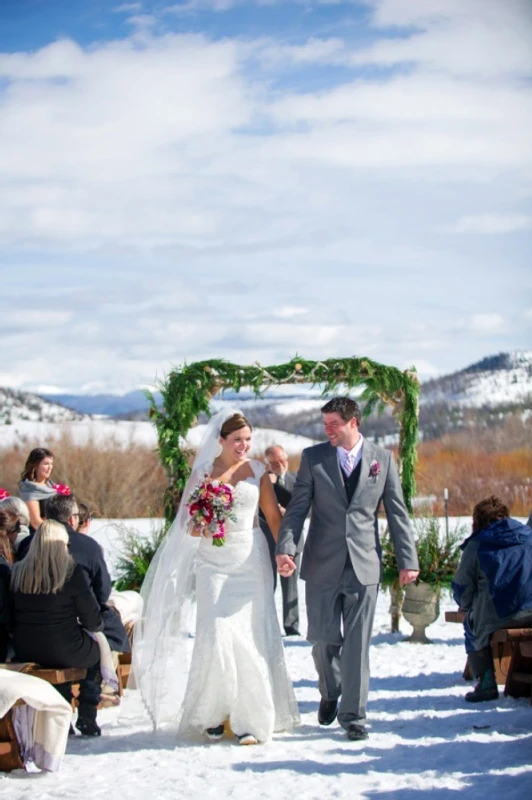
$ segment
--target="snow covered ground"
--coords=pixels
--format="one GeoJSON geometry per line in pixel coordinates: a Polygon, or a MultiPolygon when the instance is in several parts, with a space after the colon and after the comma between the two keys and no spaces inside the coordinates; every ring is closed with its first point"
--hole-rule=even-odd
{"type": "MultiPolygon", "coordinates": [[[[69,436],[77,444],[82,445],[91,442],[102,448],[126,447],[138,444],[153,448],[157,447],[157,435],[155,427],[151,422],[133,421],[120,421],[109,419],[85,419],[80,421],[59,423],[18,420],[10,425],[0,426],[0,448],[24,444],[28,448],[45,445],[50,447],[63,436],[69,436]]],[[[314,440],[298,435],[272,429],[254,428],[251,455],[262,455],[266,447],[273,444],[281,444],[289,455],[298,454],[306,447],[315,444],[314,440]]],[[[199,425],[189,430],[186,439],[187,446],[193,449],[198,447],[206,425],[199,425]]]]}
{"type": "MultiPolygon", "coordinates": [[[[269,745],[243,748],[232,737],[217,743],[177,743],[171,734],[153,735],[145,721],[121,718],[119,709],[107,709],[98,713],[103,732],[101,739],[70,738],[64,763],[58,774],[28,776],[20,772],[0,776],[0,797],[15,800],[69,800],[80,797],[143,800],[147,797],[189,800],[229,798],[233,800],[355,800],[359,798],[382,800],[455,800],[462,789],[469,800],[496,798],[523,800],[532,797],[532,707],[528,699],[501,698],[497,701],[470,707],[462,698],[468,686],[460,676],[465,662],[461,626],[444,623],[444,610],[456,607],[448,597],[442,598],[440,618],[427,630],[433,645],[415,645],[404,641],[411,628],[403,619],[401,635],[389,634],[388,596],[380,593],[371,652],[372,675],[369,706],[370,738],[366,743],[351,743],[337,724],[322,729],[317,723],[318,693],[310,646],[302,637],[285,638],[285,653],[302,714],[302,725],[293,734],[279,734],[269,745]]],[[[116,528],[103,521],[93,530],[111,562],[116,554],[116,528]]],[[[147,533],[149,520],[126,522],[147,533]]],[[[305,619],[304,600],[300,608],[305,619]]]]}

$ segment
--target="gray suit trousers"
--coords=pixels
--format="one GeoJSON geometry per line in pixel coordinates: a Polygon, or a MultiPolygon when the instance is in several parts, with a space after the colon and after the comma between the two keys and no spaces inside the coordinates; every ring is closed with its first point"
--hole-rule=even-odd
{"type": "Polygon", "coordinates": [[[334,588],[306,581],[306,600],[309,625],[307,638],[313,645],[312,653],[318,676],[320,694],[323,699],[334,700],[340,698],[338,721],[345,729],[350,722],[366,723],[366,707],[369,689],[369,651],[379,584],[362,585],[356,577],[349,561],[345,567],[340,585],[334,588]]]}

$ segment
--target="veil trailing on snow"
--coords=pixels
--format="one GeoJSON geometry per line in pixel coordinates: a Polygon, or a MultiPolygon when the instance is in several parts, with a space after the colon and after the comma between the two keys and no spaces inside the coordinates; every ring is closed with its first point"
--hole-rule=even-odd
{"type": "Polygon", "coordinates": [[[141,589],[144,606],[143,616],[135,627],[133,654],[133,678],[155,730],[169,724],[177,728],[181,719],[181,711],[188,678],[195,633],[195,561],[200,539],[189,535],[189,519],[187,501],[192,491],[212,470],[213,462],[222,450],[218,439],[224,422],[239,411],[233,407],[219,412],[209,421],[200,445],[174,521],[152,560],[141,589]]]}

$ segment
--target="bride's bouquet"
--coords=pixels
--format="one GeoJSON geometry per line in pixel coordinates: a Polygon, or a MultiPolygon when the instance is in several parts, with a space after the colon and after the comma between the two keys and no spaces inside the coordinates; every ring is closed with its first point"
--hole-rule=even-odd
{"type": "Polygon", "coordinates": [[[189,514],[194,525],[202,529],[203,533],[212,535],[212,545],[220,547],[225,543],[225,523],[229,520],[236,521],[236,517],[232,511],[234,504],[234,495],[233,488],[229,485],[215,480],[211,480],[206,477],[191,493],[187,503],[189,514]]]}

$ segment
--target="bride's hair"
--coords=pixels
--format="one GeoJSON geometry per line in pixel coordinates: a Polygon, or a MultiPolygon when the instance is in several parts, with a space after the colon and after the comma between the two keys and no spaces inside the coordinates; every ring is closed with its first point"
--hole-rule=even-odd
{"type": "Polygon", "coordinates": [[[245,427],[247,427],[253,431],[253,427],[246,417],[241,413],[235,413],[224,422],[220,431],[220,436],[224,439],[232,433],[245,427]]]}

